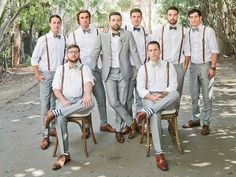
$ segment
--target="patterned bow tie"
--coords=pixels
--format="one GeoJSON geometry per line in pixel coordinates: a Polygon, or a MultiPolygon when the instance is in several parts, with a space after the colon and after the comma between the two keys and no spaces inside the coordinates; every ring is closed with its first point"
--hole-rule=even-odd
{"type": "Polygon", "coordinates": [[[192,31],[195,32],[199,32],[199,28],[192,28],[192,31]]]}
{"type": "Polygon", "coordinates": [[[69,69],[76,69],[77,67],[77,65],[70,66],[69,64],[69,69]]]}
{"type": "Polygon", "coordinates": [[[133,31],[138,30],[136,31],[140,31],[140,28],[133,27],[133,31]]]}
{"type": "Polygon", "coordinates": [[[112,37],[118,36],[119,37],[120,36],[120,32],[116,33],[112,33],[112,37]]]}
{"type": "Polygon", "coordinates": [[[176,25],[175,27],[169,26],[169,30],[177,30],[177,29],[176,25]]]}
{"type": "Polygon", "coordinates": [[[90,29],[85,29],[87,30],[83,30],[84,35],[86,33],[90,33],[90,29]]]}
{"type": "Polygon", "coordinates": [[[57,34],[59,35],[54,35],[54,38],[56,38],[60,39],[61,37],[61,35],[57,34]]]}

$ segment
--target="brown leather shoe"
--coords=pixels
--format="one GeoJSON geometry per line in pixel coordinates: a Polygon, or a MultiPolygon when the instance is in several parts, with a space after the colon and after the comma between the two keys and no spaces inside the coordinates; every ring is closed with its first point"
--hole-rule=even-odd
{"type": "Polygon", "coordinates": [[[163,153],[159,154],[157,154],[156,157],[156,163],[158,168],[164,171],[168,170],[168,165],[163,153]]]}
{"type": "Polygon", "coordinates": [[[131,125],[130,124],[130,129],[128,138],[131,139],[133,139],[135,137],[136,133],[136,124],[137,126],[136,121],[133,121],[131,125]]]}
{"type": "Polygon", "coordinates": [[[44,124],[45,128],[48,128],[50,124],[55,117],[55,116],[52,112],[50,109],[44,119],[44,124]]]}
{"type": "Polygon", "coordinates": [[[55,128],[51,128],[48,134],[48,136],[56,137],[57,136],[56,129],[55,128]]]}
{"type": "Polygon", "coordinates": [[[210,125],[203,125],[201,132],[202,135],[208,135],[210,133],[209,126],[210,125]]]}
{"type": "Polygon", "coordinates": [[[66,163],[70,161],[70,155],[61,154],[58,158],[56,162],[54,162],[53,166],[52,164],[52,169],[55,170],[57,170],[63,167],[66,163]]]}
{"type": "Polygon", "coordinates": [[[100,131],[103,131],[115,133],[116,132],[114,128],[109,124],[105,124],[107,125],[101,125],[100,127],[100,131]]]}
{"type": "Polygon", "coordinates": [[[199,121],[189,120],[188,122],[183,125],[182,124],[182,128],[190,128],[200,126],[200,119],[199,121]]]}
{"type": "Polygon", "coordinates": [[[125,135],[129,133],[130,131],[130,127],[126,126],[125,127],[122,131],[122,134],[125,135]]]}
{"type": "Polygon", "coordinates": [[[46,150],[49,146],[50,142],[48,137],[45,138],[44,137],[40,145],[40,146],[42,150],[46,150]]]}
{"type": "Polygon", "coordinates": [[[138,125],[139,124],[140,124],[141,121],[145,119],[147,115],[146,112],[142,111],[137,113],[135,118],[138,125]]]}
{"type": "Polygon", "coordinates": [[[116,132],[116,138],[119,143],[124,143],[125,141],[125,140],[122,133],[120,132],[116,132]]]}

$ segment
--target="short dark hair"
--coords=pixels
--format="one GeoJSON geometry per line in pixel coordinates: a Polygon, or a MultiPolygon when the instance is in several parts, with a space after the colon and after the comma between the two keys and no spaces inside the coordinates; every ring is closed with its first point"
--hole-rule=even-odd
{"type": "Polygon", "coordinates": [[[150,41],[147,46],[148,49],[149,45],[156,44],[160,50],[160,44],[156,41],[150,41]]]}
{"type": "Polygon", "coordinates": [[[167,14],[169,10],[173,10],[177,11],[178,14],[179,12],[179,11],[177,7],[173,6],[169,7],[166,12],[167,14]]]}
{"type": "Polygon", "coordinates": [[[109,15],[109,21],[111,17],[112,16],[116,15],[121,17],[121,21],[122,19],[122,17],[120,13],[116,11],[115,12],[111,12],[109,15]]]}
{"type": "Polygon", "coordinates": [[[67,49],[68,50],[72,48],[77,48],[80,53],[80,49],[79,46],[75,44],[72,44],[68,46],[67,49]]]}
{"type": "Polygon", "coordinates": [[[188,17],[190,17],[190,15],[194,13],[198,13],[199,17],[203,16],[202,15],[201,11],[197,9],[191,9],[188,13],[188,17]]]}
{"type": "Polygon", "coordinates": [[[62,20],[60,16],[55,14],[53,15],[51,15],[49,19],[49,23],[51,23],[52,18],[56,18],[60,19],[61,23],[62,21],[62,20]]]}
{"type": "Polygon", "coordinates": [[[135,8],[131,10],[130,13],[130,17],[133,15],[131,14],[137,12],[141,14],[142,17],[142,12],[139,8],[135,8]]]}
{"type": "Polygon", "coordinates": [[[87,13],[89,17],[90,20],[91,18],[91,13],[86,9],[82,9],[77,13],[76,17],[77,15],[77,23],[80,24],[79,19],[80,14],[83,13],[87,13]]]}

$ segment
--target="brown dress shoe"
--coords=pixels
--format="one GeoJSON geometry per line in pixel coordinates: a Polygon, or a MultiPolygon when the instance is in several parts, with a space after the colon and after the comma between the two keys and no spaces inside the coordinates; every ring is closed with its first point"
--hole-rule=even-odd
{"type": "Polygon", "coordinates": [[[56,129],[55,128],[51,128],[48,134],[48,136],[56,137],[57,136],[56,129]]]}
{"type": "Polygon", "coordinates": [[[203,125],[201,132],[202,135],[208,135],[210,133],[209,126],[210,125],[203,125]]]}
{"type": "Polygon", "coordinates": [[[156,163],[158,168],[164,171],[168,170],[168,165],[163,153],[159,154],[157,154],[156,157],[156,163]]]}
{"type": "Polygon", "coordinates": [[[146,112],[142,111],[137,113],[135,118],[138,125],[139,124],[140,124],[141,121],[145,119],[147,115],[146,112]]]}
{"type": "Polygon", "coordinates": [[[200,119],[199,121],[189,120],[188,122],[183,125],[182,124],[182,128],[190,128],[200,126],[200,119]]]}
{"type": "Polygon", "coordinates": [[[136,121],[133,121],[133,122],[130,126],[129,136],[128,137],[129,139],[133,139],[135,137],[136,133],[136,125],[137,127],[136,121]]]}
{"type": "Polygon", "coordinates": [[[122,131],[122,134],[125,135],[129,133],[130,131],[130,127],[126,126],[125,127],[122,131]]]}
{"type": "Polygon", "coordinates": [[[57,170],[63,167],[66,163],[70,161],[70,155],[61,154],[58,158],[56,162],[54,162],[53,166],[52,164],[52,169],[55,170],[57,170]]]}
{"type": "Polygon", "coordinates": [[[48,137],[45,138],[44,137],[40,145],[40,146],[42,150],[46,150],[49,146],[50,142],[48,137]]]}
{"type": "Polygon", "coordinates": [[[124,143],[125,141],[125,140],[122,133],[120,132],[116,132],[116,138],[119,143],[124,143]]]}
{"type": "Polygon", "coordinates": [[[110,124],[105,124],[107,125],[101,125],[100,127],[100,131],[103,131],[115,133],[117,131],[113,128],[112,127],[110,124]]]}
{"type": "Polygon", "coordinates": [[[50,124],[55,117],[55,116],[52,112],[50,109],[44,119],[44,124],[45,128],[48,128],[50,124]]]}

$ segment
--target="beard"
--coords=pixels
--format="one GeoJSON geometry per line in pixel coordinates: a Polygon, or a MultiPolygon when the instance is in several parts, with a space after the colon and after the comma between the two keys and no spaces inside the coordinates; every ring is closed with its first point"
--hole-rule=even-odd
{"type": "Polygon", "coordinates": [[[68,61],[72,63],[77,63],[80,59],[81,58],[72,57],[67,59],[69,60],[68,61]]]}
{"type": "Polygon", "coordinates": [[[121,27],[119,25],[115,25],[110,28],[114,31],[119,31],[121,27]]]}
{"type": "Polygon", "coordinates": [[[177,22],[177,20],[173,19],[169,20],[168,19],[168,23],[172,25],[175,25],[177,22]]]}

